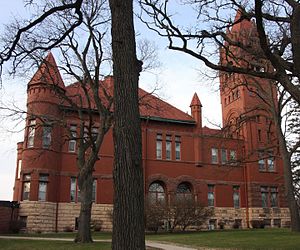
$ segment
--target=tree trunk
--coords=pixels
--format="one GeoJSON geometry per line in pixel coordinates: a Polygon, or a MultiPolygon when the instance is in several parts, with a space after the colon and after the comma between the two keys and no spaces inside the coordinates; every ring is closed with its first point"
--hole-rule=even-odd
{"type": "Polygon", "coordinates": [[[133,21],[133,0],[109,0],[112,19],[112,37],[113,69],[115,82],[114,89],[114,127],[113,131],[114,143],[114,170],[113,174],[114,182],[114,199],[113,222],[112,250],[141,250],[145,249],[144,222],[144,200],[142,158],[141,130],[138,99],[138,79],[141,66],[136,57],[136,49],[134,28],[133,21]]]}
{"type": "Polygon", "coordinates": [[[91,219],[92,199],[92,190],[93,180],[92,171],[80,171],[78,177],[78,186],[80,190],[80,197],[81,205],[79,218],[78,223],[78,231],[77,233],[74,241],[80,243],[89,243],[93,242],[92,240],[90,226],[91,219]]]}
{"type": "MultiPolygon", "coordinates": [[[[275,121],[278,133],[279,146],[281,155],[283,160],[284,177],[285,187],[286,191],[285,192],[289,207],[291,222],[291,230],[296,232],[300,232],[300,221],[299,210],[295,197],[293,182],[291,165],[289,152],[287,151],[287,147],[284,135],[283,136],[281,128],[278,123],[278,122],[275,121]]],[[[279,118],[274,118],[277,119],[279,118]]]]}

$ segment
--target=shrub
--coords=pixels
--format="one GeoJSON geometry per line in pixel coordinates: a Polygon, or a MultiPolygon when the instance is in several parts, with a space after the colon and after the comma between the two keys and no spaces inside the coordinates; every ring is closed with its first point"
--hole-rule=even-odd
{"type": "Polygon", "coordinates": [[[195,226],[197,230],[201,228],[199,227],[210,218],[214,213],[213,209],[202,206],[199,202],[197,202],[192,199],[179,199],[174,202],[172,207],[170,210],[170,216],[172,223],[172,225],[170,229],[172,231],[178,227],[182,230],[180,231],[184,231],[190,226],[195,226]]]}
{"type": "Polygon", "coordinates": [[[73,228],[71,226],[67,226],[65,227],[64,227],[63,231],[66,232],[73,232],[73,228]]]}
{"type": "Polygon", "coordinates": [[[91,227],[93,230],[98,232],[101,231],[103,222],[102,220],[93,220],[91,223],[91,227]]]}
{"type": "Polygon", "coordinates": [[[252,220],[251,222],[252,228],[259,229],[260,228],[264,228],[265,226],[265,225],[264,221],[260,220],[252,220]]]}
{"type": "Polygon", "coordinates": [[[13,233],[19,233],[21,229],[25,228],[26,226],[26,224],[21,220],[12,220],[10,223],[10,231],[13,233]]]}
{"type": "Polygon", "coordinates": [[[146,230],[152,231],[156,233],[159,229],[163,228],[164,223],[167,221],[168,215],[167,217],[168,211],[168,206],[163,203],[152,203],[149,201],[147,201],[145,205],[145,220],[146,230]]]}

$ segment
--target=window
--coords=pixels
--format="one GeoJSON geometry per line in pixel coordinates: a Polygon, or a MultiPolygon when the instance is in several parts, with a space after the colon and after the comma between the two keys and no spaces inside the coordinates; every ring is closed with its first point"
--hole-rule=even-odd
{"type": "Polygon", "coordinates": [[[259,153],[259,161],[258,159],[259,169],[261,171],[265,171],[274,172],[275,170],[275,166],[273,152],[272,150],[267,152],[261,151],[259,153]]]}
{"type": "Polygon", "coordinates": [[[277,187],[269,187],[263,186],[261,187],[262,203],[262,207],[266,208],[267,207],[278,207],[278,191],[277,187]]]}
{"type": "Polygon", "coordinates": [[[162,134],[157,134],[156,137],[156,159],[162,159],[162,134]]]}
{"type": "Polygon", "coordinates": [[[191,200],[192,198],[192,192],[190,183],[184,182],[180,183],[177,187],[176,192],[176,199],[179,200],[191,200]]]}
{"type": "Polygon", "coordinates": [[[227,150],[225,149],[221,149],[221,160],[222,164],[225,164],[227,161],[227,150]]]}
{"type": "Polygon", "coordinates": [[[51,143],[51,135],[52,127],[50,126],[43,126],[43,130],[42,141],[43,148],[49,148],[49,147],[51,143]]]}
{"type": "Polygon", "coordinates": [[[264,208],[268,207],[268,187],[261,187],[261,193],[262,203],[262,207],[264,208]]]}
{"type": "Polygon", "coordinates": [[[97,179],[95,179],[93,180],[92,195],[92,201],[95,202],[96,202],[96,197],[97,183],[97,179]]]}
{"type": "Polygon", "coordinates": [[[269,151],[268,153],[268,157],[267,161],[268,171],[272,172],[273,171],[275,170],[274,160],[273,151],[269,151]]]}
{"type": "Polygon", "coordinates": [[[259,152],[259,158],[258,163],[260,172],[261,171],[265,171],[266,169],[265,161],[264,157],[264,153],[263,152],[259,152]]]}
{"type": "Polygon", "coordinates": [[[47,188],[48,180],[48,175],[46,174],[40,174],[39,179],[39,185],[38,200],[41,201],[46,201],[47,188]]]}
{"type": "Polygon", "coordinates": [[[166,158],[167,160],[171,160],[171,156],[172,144],[172,136],[170,135],[166,135],[166,158]]]}
{"type": "Polygon", "coordinates": [[[175,158],[176,160],[180,160],[181,158],[181,137],[179,136],[175,136],[175,158]]]}
{"type": "Polygon", "coordinates": [[[70,192],[70,198],[71,202],[75,202],[76,200],[76,194],[77,184],[76,184],[77,182],[75,177],[71,177],[70,192]]]}
{"type": "MultiPolygon", "coordinates": [[[[81,202],[81,198],[80,189],[78,185],[78,179],[75,177],[71,177],[70,180],[70,201],[73,202],[81,202]]],[[[92,196],[92,201],[95,202],[96,202],[96,197],[97,183],[97,179],[93,179],[92,196]]]]}
{"type": "Polygon", "coordinates": [[[208,185],[208,206],[213,207],[215,204],[214,189],[214,185],[208,185]]]}
{"type": "Polygon", "coordinates": [[[213,164],[217,164],[218,162],[218,149],[214,148],[212,148],[211,151],[211,155],[212,159],[211,157],[211,161],[213,164]]]}
{"type": "Polygon", "coordinates": [[[258,141],[260,142],[262,140],[261,135],[261,131],[262,130],[258,129],[258,141]]]}
{"type": "Polygon", "coordinates": [[[238,186],[234,186],[233,189],[233,198],[234,208],[239,208],[240,206],[240,187],[238,186]]]}
{"type": "Polygon", "coordinates": [[[71,125],[70,128],[70,137],[68,149],[69,152],[75,152],[76,150],[76,139],[77,135],[76,130],[76,125],[71,125]]]}
{"type": "Polygon", "coordinates": [[[92,134],[92,138],[94,142],[97,140],[98,132],[98,128],[97,127],[93,127],[91,130],[92,134]]]}
{"type": "Polygon", "coordinates": [[[27,147],[30,148],[34,146],[34,140],[35,132],[36,120],[30,120],[29,123],[28,130],[28,134],[27,147]]]}
{"type": "Polygon", "coordinates": [[[31,178],[30,174],[24,174],[23,177],[23,187],[22,200],[29,200],[30,192],[30,182],[31,178]]]}
{"type": "Polygon", "coordinates": [[[149,185],[148,196],[150,203],[158,203],[165,202],[165,191],[162,183],[157,181],[152,183],[151,183],[150,187],[149,185]]]}
{"type": "Polygon", "coordinates": [[[276,187],[270,187],[270,203],[271,207],[277,207],[278,205],[278,192],[276,187]]]}
{"type": "Polygon", "coordinates": [[[230,150],[230,161],[235,161],[236,159],[236,151],[234,150],[230,150]]]}
{"type": "Polygon", "coordinates": [[[20,179],[22,166],[22,160],[18,160],[18,166],[17,175],[17,179],[20,179]]]}

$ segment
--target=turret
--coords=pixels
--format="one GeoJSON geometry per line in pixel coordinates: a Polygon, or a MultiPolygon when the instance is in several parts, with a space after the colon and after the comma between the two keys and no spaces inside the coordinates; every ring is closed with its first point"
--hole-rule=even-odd
{"type": "Polygon", "coordinates": [[[197,126],[197,128],[202,128],[202,105],[197,94],[198,93],[194,93],[194,95],[191,102],[190,106],[191,110],[191,114],[194,119],[195,119],[197,126]]]}
{"type": "Polygon", "coordinates": [[[34,75],[28,84],[27,93],[27,113],[25,135],[22,154],[22,169],[20,178],[23,184],[21,200],[34,200],[45,199],[49,201],[55,200],[56,191],[54,190],[56,183],[54,172],[59,170],[60,166],[60,152],[63,141],[61,127],[63,117],[59,106],[62,102],[62,97],[65,93],[65,87],[54,58],[51,51],[43,61],[34,75]],[[50,184],[46,188],[53,190],[50,192],[46,191],[46,198],[40,189],[40,181],[50,184]],[[29,189],[29,194],[25,194],[26,189],[29,189]],[[31,183],[26,187],[26,183],[31,183]]]}

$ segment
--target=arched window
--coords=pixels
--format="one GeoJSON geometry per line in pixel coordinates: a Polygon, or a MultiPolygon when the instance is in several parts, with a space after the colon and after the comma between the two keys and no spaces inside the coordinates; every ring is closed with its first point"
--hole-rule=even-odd
{"type": "Polygon", "coordinates": [[[152,203],[158,203],[165,202],[165,190],[163,186],[163,183],[157,181],[150,184],[148,192],[149,200],[152,203]]]}
{"type": "Polygon", "coordinates": [[[191,184],[187,182],[183,182],[181,183],[177,186],[176,193],[176,198],[179,199],[192,199],[192,191],[191,184]]]}

